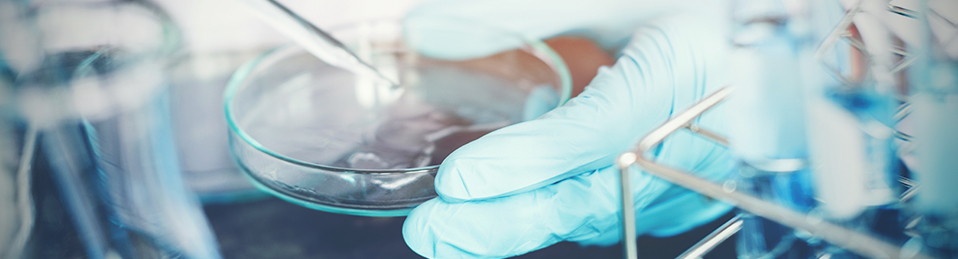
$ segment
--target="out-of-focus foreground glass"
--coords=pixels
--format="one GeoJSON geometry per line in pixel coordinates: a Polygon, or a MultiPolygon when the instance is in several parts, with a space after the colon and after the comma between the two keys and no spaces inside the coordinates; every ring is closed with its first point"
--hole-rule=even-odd
{"type": "Polygon", "coordinates": [[[31,165],[45,168],[16,179],[18,188],[16,207],[21,224],[11,242],[4,243],[3,258],[61,258],[81,255],[92,258],[219,258],[214,238],[196,200],[184,185],[179,170],[171,132],[166,70],[168,59],[178,45],[177,30],[162,11],[145,1],[0,1],[0,76],[14,98],[9,104],[15,114],[5,117],[5,128],[12,128],[13,142],[20,142],[13,151],[20,157],[43,157],[43,160],[20,159],[20,168],[31,165]],[[45,218],[52,205],[60,205],[73,228],[61,232],[42,233],[45,218]],[[41,193],[55,193],[55,204],[38,199],[34,205],[30,197],[41,193]],[[29,176],[41,177],[40,171],[48,171],[50,186],[38,180],[31,185],[29,176]],[[71,248],[65,242],[73,232],[80,245],[71,248]],[[38,152],[29,152],[34,142],[38,152]]]}
{"type": "MultiPolygon", "coordinates": [[[[498,128],[537,117],[566,101],[571,87],[570,76],[560,58],[540,41],[526,41],[521,48],[474,59],[453,61],[428,58],[410,50],[403,40],[401,26],[391,21],[363,23],[331,30],[334,36],[352,48],[358,55],[401,84],[398,88],[370,78],[359,77],[349,72],[324,63],[297,46],[280,47],[246,65],[235,74],[226,92],[225,107],[230,129],[230,144],[235,159],[259,188],[284,199],[310,208],[339,213],[373,216],[404,216],[415,206],[436,196],[433,184],[438,166],[445,157],[460,146],[498,128]]],[[[503,31],[476,26],[476,32],[519,40],[523,39],[503,31]]]]}
{"type": "Polygon", "coordinates": [[[917,8],[921,29],[920,33],[921,45],[917,48],[911,49],[916,58],[915,64],[908,72],[911,86],[908,101],[913,105],[914,133],[913,149],[915,161],[918,166],[913,167],[913,177],[918,182],[916,200],[912,207],[914,215],[909,215],[908,221],[918,235],[913,238],[917,243],[922,243],[943,258],[958,258],[958,196],[955,191],[954,183],[958,182],[958,159],[954,158],[958,150],[958,135],[955,130],[958,126],[958,35],[958,2],[945,0],[926,0],[917,8]]]}
{"type": "MultiPolygon", "coordinates": [[[[739,117],[730,139],[740,160],[739,185],[756,195],[819,220],[831,222],[901,247],[902,258],[919,253],[951,258],[956,255],[958,197],[949,191],[957,176],[958,164],[952,158],[958,144],[952,129],[958,120],[955,94],[958,84],[954,53],[958,53],[958,43],[954,1],[929,0],[912,6],[897,6],[901,2],[874,0],[850,1],[816,0],[794,1],[759,1],[739,0],[733,11],[733,63],[736,94],[728,100],[739,109],[739,117]]],[[[803,258],[807,257],[858,258],[865,256],[823,241],[810,233],[787,228],[777,223],[746,214],[738,245],[739,258],[803,258]]]]}

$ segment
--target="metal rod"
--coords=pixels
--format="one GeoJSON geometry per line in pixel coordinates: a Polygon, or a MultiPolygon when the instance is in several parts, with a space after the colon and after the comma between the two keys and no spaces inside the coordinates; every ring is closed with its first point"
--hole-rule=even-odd
{"type": "Polygon", "coordinates": [[[702,128],[694,124],[690,124],[686,127],[691,131],[714,142],[723,146],[728,147],[730,142],[725,137],[718,134],[712,131],[702,128]]]}
{"type": "Polygon", "coordinates": [[[920,186],[917,186],[909,188],[900,195],[900,202],[906,202],[913,198],[918,192],[920,186]]]}
{"type": "Polygon", "coordinates": [[[907,188],[900,196],[900,202],[906,202],[912,198],[916,195],[918,191],[920,186],[918,182],[903,176],[899,176],[898,181],[907,188]]]}
{"type": "Polygon", "coordinates": [[[916,181],[903,176],[899,176],[898,179],[899,182],[907,187],[912,187],[918,184],[916,181]]]}
{"type": "MultiPolygon", "coordinates": [[[[732,91],[730,87],[724,87],[707,97],[684,112],[677,115],[658,128],[655,129],[639,142],[637,150],[649,150],[660,143],[664,138],[679,129],[684,127],[692,120],[697,117],[705,111],[724,100],[732,91]]],[[[637,153],[638,158],[645,155],[642,153],[637,153]]]]}
{"type": "Polygon", "coordinates": [[[896,14],[906,17],[911,18],[916,18],[918,13],[914,11],[909,9],[894,5],[890,3],[889,2],[888,7],[889,11],[896,14]]]}
{"type": "Polygon", "coordinates": [[[893,53],[899,56],[906,57],[910,56],[912,55],[905,50],[899,47],[893,47],[889,50],[893,53]]]}
{"type": "Polygon", "coordinates": [[[839,23],[829,34],[826,38],[819,46],[814,56],[816,60],[821,60],[821,56],[825,53],[825,49],[835,44],[837,40],[841,38],[843,33],[846,31],[853,21],[853,17],[860,12],[861,8],[861,0],[848,12],[839,23]]]}
{"type": "MultiPolygon", "coordinates": [[[[812,216],[799,213],[774,203],[769,202],[738,191],[725,192],[722,186],[677,170],[672,169],[655,163],[640,156],[637,160],[638,164],[645,169],[645,172],[659,177],[681,186],[711,197],[734,205],[746,211],[796,229],[804,230],[828,242],[838,245],[865,256],[879,258],[894,258],[901,254],[900,248],[867,235],[856,232],[812,216]]],[[[932,258],[922,254],[911,258],[932,258]]]]}
{"type": "MultiPolygon", "coordinates": [[[[630,152],[626,152],[618,157],[617,163],[620,173],[622,203],[623,235],[625,254],[625,258],[630,259],[637,258],[637,250],[635,242],[634,206],[632,203],[632,196],[629,184],[629,167],[636,162],[638,156],[643,155],[630,152]]],[[[686,127],[690,121],[706,110],[719,102],[726,97],[731,92],[730,88],[725,87],[708,97],[685,113],[680,114],[661,127],[654,130],[638,144],[642,147],[648,146],[643,150],[647,150],[658,143],[645,143],[645,140],[653,137],[661,139],[680,128],[686,127]],[[698,111],[697,115],[690,116],[686,114],[690,111],[698,111]],[[711,103],[707,107],[700,105],[704,103],[711,103]]],[[[720,136],[719,139],[725,139],[720,136]]]]}
{"type": "Polygon", "coordinates": [[[393,84],[393,86],[398,86],[398,84],[394,82],[383,74],[377,69],[362,59],[344,44],[328,33],[314,25],[310,22],[297,14],[280,3],[274,0],[266,0],[271,4],[291,17],[308,29],[318,35],[324,40],[346,53],[357,62],[382,79],[393,84]]]}
{"type": "Polygon", "coordinates": [[[279,31],[284,33],[310,53],[332,65],[377,77],[391,84],[394,89],[400,85],[387,77],[377,69],[362,59],[344,44],[331,35],[275,0],[245,0],[240,2],[246,5],[255,14],[279,31]],[[344,60],[349,65],[343,64],[344,60]]]}
{"type": "Polygon", "coordinates": [[[737,215],[719,227],[714,231],[680,255],[676,259],[698,259],[700,258],[712,250],[717,246],[742,229],[743,221],[739,215],[737,215]]]}
{"type": "MultiPolygon", "coordinates": [[[[801,213],[772,202],[766,201],[745,193],[732,189],[726,190],[723,186],[698,177],[691,174],[658,164],[646,157],[647,152],[663,141],[666,137],[727,97],[730,92],[730,88],[723,88],[668,121],[641,140],[635,151],[624,154],[620,158],[619,168],[626,172],[629,168],[621,164],[628,161],[626,154],[633,153],[636,162],[645,172],[704,195],[729,203],[753,214],[779,223],[792,228],[805,231],[826,241],[868,257],[881,258],[898,258],[901,254],[901,248],[868,235],[857,232],[829,222],[817,217],[801,213]]],[[[910,258],[919,259],[929,259],[933,257],[923,254],[918,254],[910,258]]]]}
{"type": "Polygon", "coordinates": [[[871,55],[867,50],[865,47],[864,43],[860,40],[855,38],[850,35],[848,36],[850,37],[844,37],[852,47],[853,47],[857,50],[867,59],[871,59],[871,55]]]}
{"type": "Polygon", "coordinates": [[[621,214],[622,218],[623,236],[623,254],[625,259],[638,259],[637,251],[635,219],[633,199],[631,189],[631,183],[629,175],[630,172],[629,167],[636,161],[636,154],[632,153],[626,153],[619,156],[617,163],[619,165],[621,192],[622,210],[621,214]]]}
{"type": "Polygon", "coordinates": [[[910,103],[911,102],[903,102],[897,109],[895,114],[893,117],[896,121],[900,121],[909,115],[913,112],[914,108],[910,103]]]}
{"type": "Polygon", "coordinates": [[[911,142],[913,138],[912,136],[906,133],[902,132],[898,130],[893,130],[894,136],[899,139],[907,142],[911,142]]]}
{"type": "Polygon", "coordinates": [[[894,74],[899,72],[910,66],[916,61],[919,56],[908,56],[894,67],[890,71],[890,73],[894,74]]]}

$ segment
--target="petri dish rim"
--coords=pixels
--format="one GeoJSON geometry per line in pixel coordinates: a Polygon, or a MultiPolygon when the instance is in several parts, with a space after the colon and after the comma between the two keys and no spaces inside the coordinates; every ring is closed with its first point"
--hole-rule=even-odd
{"type": "MultiPolygon", "coordinates": [[[[326,205],[306,200],[287,193],[281,190],[268,186],[255,177],[248,173],[242,175],[253,184],[257,188],[268,194],[294,204],[311,209],[328,212],[351,215],[374,217],[392,217],[405,216],[409,214],[413,208],[407,208],[379,210],[339,207],[330,205],[326,205]]],[[[237,161],[240,168],[246,172],[250,170],[237,161]]],[[[234,157],[234,161],[239,159],[234,157]]]]}
{"type": "MultiPolygon", "coordinates": [[[[358,169],[332,166],[308,162],[282,155],[267,148],[261,144],[238,125],[231,111],[231,106],[233,98],[247,77],[262,64],[270,64],[270,58],[285,58],[285,56],[275,56],[286,51],[297,50],[299,46],[293,43],[274,48],[241,66],[229,79],[224,95],[224,108],[226,119],[230,133],[236,134],[247,144],[259,151],[285,162],[305,167],[335,172],[344,172],[364,174],[424,173],[438,168],[439,165],[421,167],[397,169],[358,169]]],[[[570,99],[572,84],[571,75],[563,59],[550,47],[542,41],[522,36],[515,33],[509,33],[499,29],[497,30],[521,39],[526,45],[518,49],[536,57],[554,70],[560,80],[562,92],[557,107],[561,107],[570,99]]],[[[357,24],[383,22],[385,21],[366,21],[357,24]]],[[[357,25],[356,24],[343,26],[343,28],[357,25]]],[[[260,189],[271,189],[263,188],[256,183],[260,189]]]]}

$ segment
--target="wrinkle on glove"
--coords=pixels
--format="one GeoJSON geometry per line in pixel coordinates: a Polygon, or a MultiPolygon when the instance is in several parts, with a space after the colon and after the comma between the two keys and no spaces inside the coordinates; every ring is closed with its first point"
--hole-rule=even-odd
{"type": "MultiPolygon", "coordinates": [[[[618,170],[612,166],[590,173],[582,174],[542,188],[510,196],[486,200],[457,203],[446,202],[440,199],[434,199],[420,205],[408,217],[403,227],[403,235],[409,247],[419,254],[428,258],[500,258],[521,255],[563,241],[571,241],[587,245],[611,245],[619,242],[622,236],[619,207],[619,185],[618,170]]],[[[636,229],[639,233],[674,234],[683,232],[727,213],[733,207],[723,203],[707,199],[696,193],[684,192],[670,201],[649,206],[657,197],[673,186],[663,180],[644,173],[640,173],[631,178],[637,212],[636,229]]]]}
{"type": "MultiPolygon", "coordinates": [[[[497,258],[519,255],[562,241],[571,241],[587,244],[611,244],[617,242],[621,235],[618,170],[611,167],[614,157],[631,147],[640,138],[679,112],[724,86],[727,81],[724,25],[696,14],[657,19],[638,29],[614,66],[602,69],[582,94],[560,107],[534,120],[510,126],[493,132],[456,150],[440,166],[435,185],[440,197],[429,201],[414,209],[404,223],[403,234],[408,246],[421,255],[432,258],[497,258]]],[[[708,200],[636,169],[631,177],[638,234],[669,235],[682,232],[712,220],[732,209],[729,205],[708,200]]],[[[717,144],[686,133],[678,133],[666,139],[653,153],[655,161],[681,169],[697,172],[700,177],[716,180],[726,176],[731,169],[728,152],[717,144]]],[[[697,119],[696,123],[721,134],[725,131],[724,111],[720,106],[697,119]]]]}
{"type": "MultiPolygon", "coordinates": [[[[434,199],[420,205],[408,217],[403,228],[403,235],[408,245],[416,252],[428,258],[499,258],[520,255],[565,240],[589,240],[608,232],[615,232],[619,228],[618,211],[618,173],[615,168],[609,167],[593,173],[572,177],[554,185],[511,196],[487,200],[459,203],[449,203],[439,199],[434,199]]],[[[650,203],[652,197],[668,188],[668,184],[662,180],[644,174],[631,180],[637,191],[637,206],[650,203]]]]}

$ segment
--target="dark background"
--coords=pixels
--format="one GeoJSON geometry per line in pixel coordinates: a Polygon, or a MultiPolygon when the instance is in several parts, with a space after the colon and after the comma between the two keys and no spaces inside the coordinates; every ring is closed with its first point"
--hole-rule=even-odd
{"type": "MultiPolygon", "coordinates": [[[[204,211],[214,231],[223,257],[227,259],[248,259],[271,258],[295,259],[302,258],[333,258],[340,259],[363,258],[422,258],[406,246],[401,233],[404,217],[378,218],[344,215],[312,210],[274,198],[264,198],[259,200],[229,204],[216,204],[204,206],[204,211]]],[[[34,167],[32,195],[36,206],[36,223],[24,254],[25,258],[87,258],[75,227],[58,194],[43,152],[38,152],[34,167]]],[[[638,241],[640,258],[674,258],[733,216],[731,212],[719,219],[683,234],[667,238],[640,237],[638,241]]],[[[545,258],[622,258],[622,245],[604,247],[582,247],[575,243],[563,242],[516,258],[524,259],[545,258]]],[[[709,253],[705,258],[734,258],[734,236],[709,253]]]]}
{"type": "MultiPolygon", "coordinates": [[[[273,198],[244,203],[206,206],[205,211],[214,230],[224,257],[241,259],[264,258],[421,258],[405,245],[401,232],[404,217],[376,218],[335,214],[305,208],[273,198]]],[[[713,222],[678,236],[667,238],[639,237],[640,258],[674,258],[730,218],[731,213],[713,222]]],[[[516,258],[524,259],[551,258],[622,258],[622,245],[606,247],[582,247],[575,243],[564,242],[516,258]]],[[[714,250],[705,258],[734,258],[734,236],[714,250]]]]}

